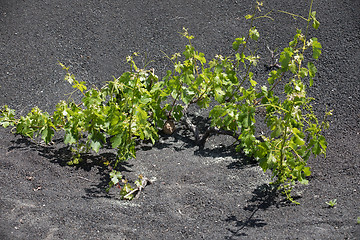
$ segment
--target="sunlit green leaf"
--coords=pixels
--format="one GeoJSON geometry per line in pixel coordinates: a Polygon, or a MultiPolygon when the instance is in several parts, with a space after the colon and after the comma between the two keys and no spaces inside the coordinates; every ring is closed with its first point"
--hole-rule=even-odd
{"type": "Polygon", "coordinates": [[[250,78],[250,82],[253,87],[257,85],[257,82],[251,79],[250,78]]]}
{"type": "Polygon", "coordinates": [[[235,51],[237,51],[239,49],[240,45],[246,44],[245,43],[245,38],[236,38],[235,41],[234,41],[232,46],[235,51]]]}
{"type": "Polygon", "coordinates": [[[306,176],[310,176],[311,174],[310,167],[305,167],[304,166],[303,171],[305,175],[306,176]]]}
{"type": "Polygon", "coordinates": [[[255,27],[254,27],[249,30],[250,38],[256,41],[259,39],[259,33],[255,27]]]}
{"type": "Polygon", "coordinates": [[[318,29],[318,28],[320,24],[318,20],[316,18],[316,11],[313,11],[311,14],[311,19],[312,17],[313,21],[312,25],[314,29],[318,29]]]}
{"type": "Polygon", "coordinates": [[[313,51],[313,57],[314,59],[318,59],[321,54],[321,50],[322,46],[321,45],[317,40],[317,38],[313,38],[311,39],[313,51]]]}
{"type": "Polygon", "coordinates": [[[117,135],[112,137],[110,140],[112,144],[112,148],[116,148],[120,145],[121,145],[123,141],[124,135],[125,134],[121,133],[117,135]]]}
{"type": "Polygon", "coordinates": [[[99,152],[100,147],[102,146],[101,142],[97,141],[91,141],[90,146],[95,152],[99,152]]]}
{"type": "Polygon", "coordinates": [[[293,55],[293,50],[290,46],[290,48],[285,48],[283,52],[281,53],[279,61],[281,64],[282,70],[285,71],[287,70],[291,59],[293,55]]]}
{"type": "Polygon", "coordinates": [[[325,137],[320,135],[319,138],[319,143],[321,147],[325,150],[327,149],[327,143],[325,139],[325,137]]]}
{"type": "Polygon", "coordinates": [[[67,144],[71,144],[69,145],[74,144],[78,141],[76,139],[70,131],[66,131],[64,139],[64,143],[67,144]]]}
{"type": "Polygon", "coordinates": [[[308,65],[307,63],[310,79],[310,86],[314,85],[313,84],[313,77],[314,79],[316,72],[317,74],[317,69],[313,63],[312,62],[308,62],[308,65]]]}

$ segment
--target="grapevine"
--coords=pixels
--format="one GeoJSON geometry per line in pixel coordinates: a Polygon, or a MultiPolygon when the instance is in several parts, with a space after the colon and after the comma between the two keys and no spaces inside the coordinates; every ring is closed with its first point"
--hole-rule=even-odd
{"type": "MultiPolygon", "coordinates": [[[[307,21],[306,33],[298,30],[289,45],[281,51],[279,59],[267,68],[271,70],[266,83],[260,86],[251,69],[258,64],[259,58],[249,47],[249,42],[258,41],[260,35],[254,24],[256,19],[269,15],[257,16],[263,3],[257,3],[253,13],[245,17],[251,23],[247,35],[235,39],[232,46],[236,53],[233,57],[217,56],[209,61],[205,58],[205,54],[197,51],[192,44],[193,37],[184,27],[181,35],[189,41],[183,52],[174,54],[167,58],[173,63],[173,69],[168,71],[163,79],[159,79],[154,70],[138,68],[134,59],[138,54],[127,57],[130,70],[108,82],[101,88],[89,88],[85,82],[79,82],[64,64],[59,63],[66,73],[65,79],[83,98],[78,102],[72,99],[58,103],[53,114],[41,111],[37,106],[26,115],[16,119],[15,111],[6,105],[0,109],[0,125],[4,127],[13,127],[16,133],[33,139],[39,137],[48,145],[56,132],[64,132],[64,143],[68,145],[72,153],[72,157],[68,164],[80,164],[82,153],[92,151],[97,152],[107,145],[108,140],[117,153],[116,159],[110,163],[111,169],[109,187],[120,186],[120,182],[124,183],[121,193],[125,199],[132,199],[135,191],[140,191],[146,178],[140,177],[135,190],[129,184],[116,169],[118,163],[136,157],[135,145],[138,139],[150,141],[154,144],[159,138],[159,130],[171,135],[175,130],[175,124],[184,123],[194,136],[194,142],[201,147],[212,134],[226,134],[235,138],[237,145],[236,149],[255,159],[264,171],[271,170],[274,185],[286,195],[287,199],[295,203],[291,196],[291,190],[297,182],[307,185],[311,172],[307,162],[311,155],[315,156],[326,153],[327,144],[322,132],[328,127],[327,118],[332,113],[328,111],[320,122],[312,108],[312,98],[307,96],[306,88],[312,86],[317,72],[314,62],[306,59],[307,52],[311,51],[313,60],[318,60],[322,47],[317,38],[308,39],[308,28],[311,22],[316,30],[319,26],[315,12],[310,9],[308,18],[301,17],[307,21]],[[199,109],[208,109],[211,102],[214,106],[210,111],[208,117],[211,123],[203,133],[188,116],[189,107],[196,104],[199,109]],[[258,109],[265,109],[265,122],[269,129],[268,134],[255,135],[258,109]],[[276,95],[274,90],[279,87],[279,82],[285,82],[282,96],[276,95]]],[[[271,51],[273,59],[275,53],[271,51]]]]}

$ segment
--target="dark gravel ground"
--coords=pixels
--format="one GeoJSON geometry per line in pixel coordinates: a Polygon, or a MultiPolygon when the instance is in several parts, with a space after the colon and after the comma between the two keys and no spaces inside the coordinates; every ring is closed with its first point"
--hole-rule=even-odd
{"type": "MultiPolygon", "coordinates": [[[[330,128],[326,133],[328,144],[328,158],[311,159],[310,163],[313,173],[308,186],[294,189],[301,205],[286,204],[279,196],[272,195],[267,186],[269,179],[257,166],[249,163],[229,147],[230,140],[225,137],[212,137],[207,143],[205,149],[201,151],[193,144],[186,131],[180,128],[172,137],[164,137],[153,147],[139,146],[138,157],[124,166],[123,174],[132,181],[140,173],[150,177],[156,177],[157,181],[145,188],[139,199],[129,202],[119,201],[115,190],[106,195],[104,189],[108,181],[106,168],[92,163],[101,157],[112,157],[111,153],[89,156],[87,166],[70,167],[65,164],[70,155],[61,143],[45,147],[9,133],[8,129],[0,129],[0,239],[360,239],[360,224],[355,223],[360,214],[360,178],[359,174],[360,132],[360,49],[360,0],[315,0],[314,7],[321,25],[319,31],[311,31],[310,35],[316,35],[323,46],[323,53],[317,64],[319,72],[314,86],[308,93],[315,98],[315,109],[322,114],[326,108],[334,110],[330,128]],[[325,202],[337,198],[337,208],[328,208],[325,202]]],[[[231,45],[234,39],[247,31],[243,16],[249,13],[253,0],[194,1],[124,1],[105,0],[71,1],[39,0],[27,1],[0,0],[0,105],[8,104],[22,115],[35,106],[52,112],[56,103],[73,89],[63,80],[64,74],[57,61],[69,66],[78,79],[99,86],[126,70],[125,57],[136,50],[154,60],[153,67],[161,78],[170,64],[160,50],[170,54],[183,51],[186,42],[178,33],[185,26],[195,37],[193,44],[210,58],[217,54],[228,55],[232,53],[231,45]]],[[[257,24],[262,38],[258,53],[266,62],[270,58],[265,46],[284,47],[291,39],[297,27],[304,27],[304,22],[284,14],[274,13],[275,21],[264,19],[257,24]]],[[[264,11],[279,9],[307,16],[308,1],[273,0],[265,2],[264,11]]],[[[256,76],[267,74],[261,64],[256,71],[256,76]]]]}

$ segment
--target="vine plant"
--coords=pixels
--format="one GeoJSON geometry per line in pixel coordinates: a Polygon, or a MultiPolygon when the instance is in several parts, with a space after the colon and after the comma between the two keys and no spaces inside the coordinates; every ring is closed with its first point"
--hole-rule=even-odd
{"type": "MultiPolygon", "coordinates": [[[[137,53],[126,58],[131,70],[108,82],[100,89],[94,87],[88,90],[85,82],[79,82],[66,66],[60,63],[66,74],[65,78],[83,97],[79,103],[72,100],[58,102],[56,110],[52,115],[35,107],[28,115],[15,118],[15,111],[4,105],[0,112],[0,124],[4,127],[13,126],[17,133],[30,138],[39,137],[47,144],[51,142],[55,132],[62,130],[64,134],[64,143],[69,146],[73,154],[72,159],[68,164],[78,164],[81,160],[81,153],[92,150],[96,152],[106,145],[109,137],[112,148],[117,149],[117,157],[111,164],[113,170],[119,163],[136,157],[135,145],[137,139],[156,141],[159,137],[159,128],[170,134],[174,131],[175,122],[182,122],[193,132],[196,144],[202,147],[211,134],[225,134],[233,136],[237,141],[237,150],[241,151],[257,160],[264,171],[271,170],[274,185],[285,194],[288,200],[295,202],[290,195],[293,185],[297,182],[307,185],[306,177],[312,173],[306,163],[311,155],[326,154],[327,143],[321,132],[329,126],[326,120],[332,111],[326,113],[322,121],[318,120],[312,109],[311,98],[306,95],[306,86],[311,87],[317,70],[314,63],[306,58],[308,51],[312,51],[312,59],[317,60],[321,53],[321,45],[316,38],[308,39],[308,30],[310,23],[316,29],[320,26],[311,2],[308,18],[292,14],[306,20],[307,24],[305,34],[299,29],[288,46],[280,53],[279,64],[273,64],[266,84],[260,87],[251,70],[258,63],[259,57],[249,48],[249,42],[258,40],[260,35],[254,24],[255,20],[262,17],[272,18],[268,14],[257,16],[263,3],[257,3],[252,14],[244,17],[250,21],[250,27],[246,36],[236,38],[232,47],[237,52],[234,57],[217,56],[208,63],[203,53],[196,51],[191,41],[193,38],[184,27],[182,34],[188,41],[183,54],[177,53],[168,57],[174,66],[163,79],[159,79],[152,69],[142,69],[137,66],[134,59],[137,53]],[[216,102],[209,114],[212,123],[203,134],[188,116],[189,105],[196,104],[200,109],[209,108],[211,102],[216,102]],[[266,109],[265,121],[269,129],[269,134],[255,135],[256,123],[256,113],[259,108],[266,109]],[[276,95],[274,91],[281,81],[285,83],[282,96],[276,95]]],[[[116,169],[110,172],[111,179],[109,188],[115,185],[120,186],[120,182],[124,183],[121,194],[124,199],[132,199],[134,190],[116,169]]],[[[141,177],[138,181],[138,190],[142,186],[141,177]]]]}

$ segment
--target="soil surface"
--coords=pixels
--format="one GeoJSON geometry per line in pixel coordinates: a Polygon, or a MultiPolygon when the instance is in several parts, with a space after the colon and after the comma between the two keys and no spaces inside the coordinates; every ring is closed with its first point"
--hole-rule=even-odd
{"type": "MultiPolygon", "coordinates": [[[[308,161],[313,173],[307,186],[295,187],[294,195],[301,205],[289,204],[269,187],[269,176],[250,160],[238,153],[231,147],[232,139],[222,136],[210,137],[202,151],[194,144],[192,135],[182,126],[171,136],[164,136],[153,146],[145,144],[139,145],[137,157],[122,166],[122,174],[132,182],[140,174],[157,180],[142,191],[139,198],[130,202],[119,200],[117,188],[106,194],[105,189],[109,180],[107,167],[97,163],[101,159],[114,158],[112,150],[86,156],[86,164],[73,167],[65,165],[70,155],[68,149],[61,142],[61,134],[56,138],[54,145],[46,146],[12,134],[9,129],[0,129],[0,239],[360,239],[360,225],[356,222],[360,214],[360,71],[360,0],[315,0],[313,7],[321,24],[318,31],[312,30],[308,34],[317,37],[323,46],[322,55],[317,63],[318,73],[314,86],[308,92],[314,99],[314,109],[321,114],[328,108],[334,110],[329,131],[325,133],[328,143],[327,158],[321,157],[308,161]],[[337,199],[336,208],[330,208],[325,202],[337,199]]],[[[162,51],[169,55],[182,51],[187,43],[178,33],[185,27],[195,36],[192,44],[210,59],[217,54],[227,55],[234,54],[231,45],[235,38],[244,35],[248,26],[243,16],[251,12],[252,0],[175,1],[111,0],[66,1],[62,0],[26,1],[0,0],[0,105],[8,105],[17,110],[17,114],[26,114],[34,105],[51,112],[58,101],[67,98],[72,89],[63,79],[65,75],[57,61],[69,66],[78,79],[100,86],[126,70],[125,58],[136,50],[155,62],[150,64],[161,78],[171,66],[162,51]]],[[[254,72],[256,77],[265,81],[268,73],[264,65],[271,57],[266,45],[273,49],[286,47],[298,28],[306,28],[304,20],[274,11],[274,21],[264,18],[257,23],[261,38],[258,44],[258,54],[263,59],[254,72]]],[[[271,0],[264,3],[263,14],[273,9],[308,16],[308,1],[271,0]]],[[[200,119],[205,113],[194,110],[193,115],[200,119]]]]}

